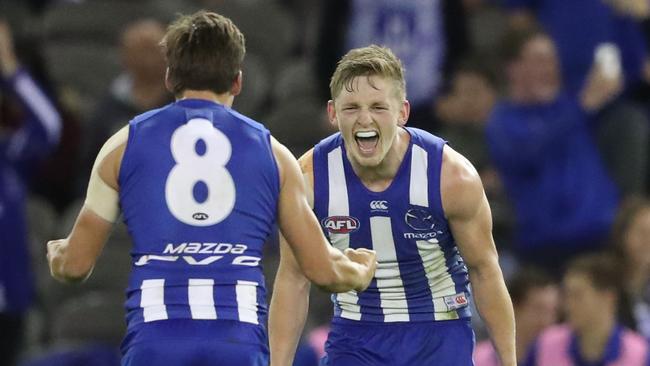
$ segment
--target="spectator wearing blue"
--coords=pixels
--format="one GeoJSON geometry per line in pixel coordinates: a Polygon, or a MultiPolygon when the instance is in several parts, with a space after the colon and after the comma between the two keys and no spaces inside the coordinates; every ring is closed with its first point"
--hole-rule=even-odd
{"type": "Polygon", "coordinates": [[[35,164],[45,157],[58,142],[61,128],[61,119],[55,107],[28,72],[20,67],[14,51],[12,34],[6,22],[0,19],[0,103],[3,107],[0,122],[0,356],[0,365],[13,365],[14,360],[20,350],[24,331],[25,315],[33,300],[33,280],[30,269],[25,212],[26,187],[30,173],[34,170],[35,164]],[[16,114],[12,112],[16,106],[20,107],[16,114]]]}
{"type": "Polygon", "coordinates": [[[491,155],[515,211],[515,250],[521,259],[552,269],[559,267],[572,256],[580,252],[596,250],[606,242],[619,200],[616,186],[606,172],[590,131],[591,114],[616,95],[622,86],[621,78],[612,79],[604,76],[598,65],[592,71],[586,88],[579,99],[572,97],[563,90],[555,48],[552,39],[538,29],[510,32],[504,43],[505,68],[507,75],[507,98],[497,103],[487,126],[488,143],[491,155]]]}
{"type": "Polygon", "coordinates": [[[644,67],[648,60],[648,54],[642,29],[638,19],[644,15],[642,10],[627,5],[638,1],[630,0],[505,0],[506,7],[510,8],[514,23],[522,24],[529,23],[536,17],[556,43],[566,90],[570,94],[576,95],[580,93],[588,77],[596,48],[603,43],[615,43],[620,50],[622,65],[626,85],[632,85],[644,78],[644,67]]]}
{"type": "Polygon", "coordinates": [[[600,48],[604,45],[611,47],[618,56],[615,68],[623,75],[624,87],[618,95],[597,111],[596,120],[598,127],[594,134],[605,165],[624,196],[643,194],[648,188],[648,110],[632,101],[632,96],[650,81],[650,59],[641,22],[650,12],[650,3],[646,0],[505,0],[506,7],[511,10],[511,24],[521,28],[530,27],[538,21],[556,44],[565,91],[570,97],[578,97],[587,88],[593,63],[597,61],[600,48]]]}

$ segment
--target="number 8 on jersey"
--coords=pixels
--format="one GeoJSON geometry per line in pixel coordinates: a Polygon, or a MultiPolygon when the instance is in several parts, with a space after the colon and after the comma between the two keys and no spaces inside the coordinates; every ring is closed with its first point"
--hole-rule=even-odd
{"type": "Polygon", "coordinates": [[[172,135],[170,148],[176,164],[171,170],[166,180],[165,197],[168,208],[174,217],[184,223],[194,226],[208,226],[216,224],[222,221],[232,212],[235,202],[235,186],[232,177],[225,166],[231,158],[231,144],[227,136],[213,126],[209,120],[201,118],[195,118],[175,130],[172,135]],[[202,181],[207,188],[207,198],[202,202],[198,202],[194,195],[195,185],[202,181]],[[202,155],[197,152],[197,144],[201,139],[205,146],[205,151],[202,155]]]}

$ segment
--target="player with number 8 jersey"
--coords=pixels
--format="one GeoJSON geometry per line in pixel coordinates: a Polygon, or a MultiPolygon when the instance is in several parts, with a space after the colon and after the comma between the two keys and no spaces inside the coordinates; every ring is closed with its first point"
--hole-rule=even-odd
{"type": "Polygon", "coordinates": [[[133,241],[131,274],[127,291],[127,334],[122,345],[122,365],[268,365],[269,354],[266,330],[266,295],[261,267],[262,247],[276,221],[284,235],[292,244],[292,250],[307,278],[334,292],[363,291],[371,281],[376,265],[374,251],[352,250],[343,253],[329,246],[306,200],[299,167],[294,157],[261,124],[234,111],[231,106],[242,85],[241,65],[244,52],[244,37],[230,20],[217,14],[202,11],[189,16],[182,16],[170,26],[162,43],[168,60],[166,84],[176,97],[176,102],[138,116],[108,140],[98,155],[90,180],[85,204],[69,237],[48,242],[48,258],[52,275],[62,281],[79,281],[88,276],[120,211],[133,241]]]}

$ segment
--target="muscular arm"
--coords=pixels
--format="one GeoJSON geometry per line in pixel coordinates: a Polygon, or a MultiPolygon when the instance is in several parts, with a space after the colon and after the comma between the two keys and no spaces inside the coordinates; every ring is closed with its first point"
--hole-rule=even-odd
{"type": "Polygon", "coordinates": [[[470,280],[478,311],[488,327],[489,333],[501,360],[503,366],[516,366],[514,316],[512,306],[498,262],[498,257],[492,235],[491,212],[478,174],[467,160],[449,147],[445,147],[444,153],[441,182],[443,206],[453,235],[469,270],[470,280]]]}
{"type": "Polygon", "coordinates": [[[117,178],[121,161],[128,136],[128,127],[124,127],[108,140],[97,156],[89,181],[86,199],[72,230],[67,238],[48,242],[47,247],[48,251],[47,256],[52,276],[57,279],[64,282],[77,282],[85,280],[90,274],[112,229],[113,224],[119,215],[117,178]]]}
{"type": "MultiPolygon", "coordinates": [[[[297,346],[307,317],[309,301],[310,282],[301,271],[297,262],[284,237],[280,234],[280,244],[281,258],[274,285],[273,295],[271,301],[269,319],[269,337],[271,352],[271,366],[292,365],[297,346]]],[[[310,207],[313,207],[313,186],[312,149],[299,159],[307,191],[307,197],[310,207]]]]}

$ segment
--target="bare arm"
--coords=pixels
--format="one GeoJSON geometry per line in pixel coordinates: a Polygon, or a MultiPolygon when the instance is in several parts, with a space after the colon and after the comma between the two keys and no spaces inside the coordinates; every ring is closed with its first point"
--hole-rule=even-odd
{"type": "Polygon", "coordinates": [[[310,282],[302,273],[294,256],[285,239],[281,235],[280,240],[281,259],[274,285],[270,308],[269,321],[269,338],[271,353],[271,366],[288,366],[292,365],[297,346],[306,321],[309,305],[310,282]]]}
{"type": "Polygon", "coordinates": [[[375,252],[367,249],[348,250],[345,255],[338,250],[330,246],[323,234],[319,224],[306,199],[304,183],[298,164],[286,147],[273,140],[273,150],[280,170],[281,180],[281,188],[278,212],[278,221],[280,230],[286,239],[302,271],[308,279],[317,285],[331,292],[345,292],[350,290],[363,291],[369,284],[373,276],[376,265],[375,252]]]}
{"type": "Polygon", "coordinates": [[[492,224],[490,208],[477,172],[466,159],[449,147],[445,147],[441,180],[443,205],[453,235],[469,270],[470,280],[478,311],[488,327],[489,333],[501,360],[503,366],[516,366],[514,314],[511,301],[506,288],[498,261],[498,257],[492,235],[492,224]]]}
{"type": "Polygon", "coordinates": [[[128,136],[128,129],[126,126],[109,139],[99,153],[94,165],[89,182],[86,199],[72,230],[67,238],[49,241],[47,245],[47,257],[52,276],[58,280],[65,282],[79,282],[85,280],[90,274],[96,262],[111,231],[113,224],[119,215],[117,178],[121,161],[128,136]]]}
{"type": "MultiPolygon", "coordinates": [[[[280,234],[280,246],[281,256],[280,263],[274,284],[274,288],[270,306],[269,323],[269,339],[271,351],[271,366],[277,366],[283,365],[287,366],[292,365],[297,346],[306,321],[309,305],[310,282],[301,271],[297,261],[284,236],[280,234]]],[[[313,208],[313,171],[312,158],[313,150],[309,150],[299,161],[306,188],[306,196],[309,206],[313,208]]]]}

